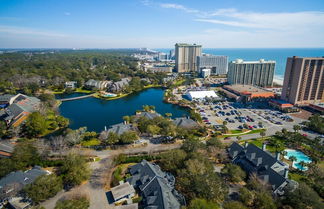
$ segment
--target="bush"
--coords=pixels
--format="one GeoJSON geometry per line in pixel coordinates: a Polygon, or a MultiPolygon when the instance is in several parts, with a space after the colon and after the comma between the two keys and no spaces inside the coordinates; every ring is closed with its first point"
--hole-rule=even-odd
{"type": "Polygon", "coordinates": [[[59,200],[56,204],[55,209],[88,209],[90,205],[90,204],[89,200],[85,197],[77,197],[79,198],[67,199],[63,200],[59,200]]]}
{"type": "Polygon", "coordinates": [[[24,190],[29,198],[30,197],[35,203],[38,203],[46,200],[56,195],[59,191],[63,189],[62,182],[61,178],[57,177],[54,173],[50,175],[44,175],[37,178],[34,183],[27,185],[24,189],[24,190]]]}

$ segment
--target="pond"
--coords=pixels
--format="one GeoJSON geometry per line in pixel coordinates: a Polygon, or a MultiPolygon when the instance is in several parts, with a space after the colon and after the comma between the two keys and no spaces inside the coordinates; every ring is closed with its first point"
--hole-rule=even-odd
{"type": "Polygon", "coordinates": [[[284,156],[286,159],[289,159],[290,156],[292,156],[296,157],[297,160],[293,162],[293,167],[303,171],[306,171],[308,168],[305,166],[303,166],[299,163],[303,161],[305,163],[310,163],[312,162],[311,158],[310,158],[302,152],[297,150],[291,149],[286,149],[284,150],[288,153],[284,156]]]}
{"type": "MultiPolygon", "coordinates": [[[[126,115],[134,115],[137,110],[142,110],[142,105],[151,105],[155,106],[157,112],[164,116],[165,113],[172,113],[172,118],[186,116],[190,114],[187,108],[183,108],[176,105],[170,104],[163,102],[163,98],[164,90],[160,88],[150,88],[137,93],[134,93],[123,98],[108,101],[91,97],[84,99],[63,102],[59,108],[60,113],[65,117],[70,119],[70,128],[75,129],[86,126],[89,131],[94,131],[99,132],[103,130],[106,125],[107,129],[109,126],[123,121],[122,117],[126,115]]],[[[56,99],[75,97],[85,95],[78,93],[74,93],[72,94],[66,94],[56,95],[56,99]]]]}

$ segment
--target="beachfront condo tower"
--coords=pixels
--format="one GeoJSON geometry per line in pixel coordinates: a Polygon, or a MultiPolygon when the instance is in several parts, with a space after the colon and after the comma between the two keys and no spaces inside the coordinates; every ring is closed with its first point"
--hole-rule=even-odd
{"type": "Polygon", "coordinates": [[[230,84],[253,85],[263,87],[271,87],[273,83],[273,79],[274,75],[276,61],[266,61],[263,59],[258,60],[260,61],[243,61],[242,59],[238,59],[236,60],[229,63],[228,72],[227,76],[229,85],[230,84]]]}
{"type": "Polygon", "coordinates": [[[175,58],[176,70],[178,73],[193,72],[198,71],[197,60],[197,56],[201,56],[202,52],[202,45],[190,44],[177,43],[176,45],[175,43],[175,58]]]}
{"type": "Polygon", "coordinates": [[[281,98],[282,99],[296,105],[305,105],[313,103],[319,103],[324,102],[324,57],[320,57],[316,58],[314,57],[310,58],[298,57],[294,56],[287,59],[284,81],[281,98]]]}

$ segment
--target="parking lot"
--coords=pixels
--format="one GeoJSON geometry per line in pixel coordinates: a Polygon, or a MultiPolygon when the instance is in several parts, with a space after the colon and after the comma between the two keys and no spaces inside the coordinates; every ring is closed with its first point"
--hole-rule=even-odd
{"type": "Polygon", "coordinates": [[[277,131],[279,131],[283,128],[293,131],[293,125],[299,124],[303,120],[275,110],[271,109],[268,107],[244,106],[240,103],[224,102],[216,102],[214,103],[204,103],[198,106],[198,110],[203,119],[204,123],[208,125],[223,125],[223,121],[226,121],[228,129],[233,130],[241,129],[245,128],[250,130],[263,128],[268,129],[269,135],[273,134],[277,131]]]}

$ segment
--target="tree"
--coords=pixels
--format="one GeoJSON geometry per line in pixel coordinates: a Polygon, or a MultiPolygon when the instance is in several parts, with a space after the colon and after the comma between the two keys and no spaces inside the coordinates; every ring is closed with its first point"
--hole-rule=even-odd
{"type": "Polygon", "coordinates": [[[228,201],[230,202],[225,202],[223,205],[223,209],[249,209],[241,203],[242,202],[234,201],[228,201]]]}
{"type": "Polygon", "coordinates": [[[165,116],[169,118],[173,117],[172,116],[172,113],[165,113],[165,116]]]}
{"type": "Polygon", "coordinates": [[[226,126],[228,124],[227,121],[223,121],[222,125],[223,123],[223,126],[226,126]]]}
{"type": "Polygon", "coordinates": [[[297,160],[298,159],[294,156],[290,156],[289,159],[290,160],[293,162],[297,160]]]}
{"type": "Polygon", "coordinates": [[[196,198],[191,201],[189,207],[188,205],[188,209],[218,209],[220,208],[218,204],[205,200],[207,199],[196,198]]]}
{"type": "Polygon", "coordinates": [[[72,186],[79,185],[84,181],[88,179],[90,175],[90,170],[86,161],[84,157],[79,155],[73,154],[69,154],[64,161],[63,165],[60,169],[60,171],[63,176],[63,180],[66,185],[72,186]]]}
{"type": "Polygon", "coordinates": [[[160,160],[163,170],[169,171],[170,172],[176,174],[176,173],[178,169],[182,169],[184,166],[184,162],[187,156],[186,152],[180,149],[175,149],[177,150],[171,150],[163,154],[161,160],[160,160]]]}
{"type": "Polygon", "coordinates": [[[295,132],[299,132],[301,130],[301,126],[297,125],[293,125],[293,129],[295,132]]]}
{"type": "Polygon", "coordinates": [[[160,133],[161,129],[159,126],[155,125],[148,125],[147,127],[147,131],[146,132],[152,135],[156,135],[156,134],[160,133]]]}
{"type": "Polygon", "coordinates": [[[25,193],[26,191],[27,196],[33,200],[33,202],[38,203],[46,200],[54,196],[60,191],[63,189],[62,180],[54,174],[50,174],[52,175],[43,175],[39,177],[31,184],[27,185],[24,189],[25,193]]]}
{"type": "Polygon", "coordinates": [[[324,204],[321,201],[321,199],[315,191],[305,183],[304,182],[300,182],[298,188],[293,191],[287,193],[286,197],[284,198],[283,203],[289,205],[295,209],[303,209],[307,208],[320,209],[324,208],[324,204]]]}
{"type": "Polygon", "coordinates": [[[123,119],[127,124],[130,123],[130,117],[126,115],[126,116],[123,117],[123,119]]]}
{"type": "Polygon", "coordinates": [[[260,121],[259,120],[258,124],[260,127],[264,124],[260,121]]]}
{"type": "Polygon", "coordinates": [[[234,164],[229,163],[225,165],[225,166],[221,171],[222,174],[226,176],[227,176],[230,181],[235,182],[237,183],[242,181],[246,178],[246,174],[238,165],[234,165],[234,164]]]}
{"type": "Polygon", "coordinates": [[[202,198],[211,201],[219,203],[223,201],[228,191],[219,175],[216,173],[214,171],[212,163],[210,163],[208,159],[202,156],[198,157],[198,155],[196,158],[187,160],[185,163],[185,168],[176,173],[178,173],[177,184],[177,188],[181,193],[185,195],[186,198],[190,200],[196,198],[202,198]]]}
{"type": "Polygon", "coordinates": [[[106,142],[109,146],[110,145],[117,144],[119,141],[119,137],[116,133],[112,132],[108,132],[108,136],[106,142]]]}
{"type": "Polygon", "coordinates": [[[7,127],[5,122],[4,121],[0,121],[0,138],[6,135],[6,133],[7,127]]]}
{"type": "Polygon", "coordinates": [[[125,133],[121,134],[119,138],[121,143],[125,144],[129,144],[134,142],[135,141],[139,138],[136,132],[134,131],[126,131],[128,132],[123,132],[125,133]]]}
{"type": "Polygon", "coordinates": [[[44,134],[48,127],[46,121],[45,117],[38,112],[35,112],[31,113],[26,121],[24,128],[25,132],[28,137],[35,137],[44,134]]]}
{"type": "Polygon", "coordinates": [[[201,115],[193,110],[191,110],[190,113],[191,120],[192,119],[196,121],[201,122],[202,120],[201,115]]]}
{"type": "Polygon", "coordinates": [[[249,206],[249,207],[253,205],[255,196],[255,193],[252,191],[251,191],[245,187],[241,187],[243,188],[240,188],[239,193],[239,197],[240,201],[244,203],[244,205],[249,206]]]}
{"type": "Polygon", "coordinates": [[[18,143],[15,147],[11,158],[14,163],[16,171],[17,170],[21,170],[26,169],[26,167],[37,165],[41,160],[38,152],[36,147],[30,142],[26,141],[27,142],[22,142],[18,143]]]}
{"type": "Polygon", "coordinates": [[[56,205],[54,209],[88,209],[90,207],[90,203],[88,199],[89,198],[83,197],[73,197],[71,198],[65,199],[57,201],[56,205]]]}
{"type": "Polygon", "coordinates": [[[264,129],[263,128],[260,132],[260,136],[263,138],[265,135],[266,137],[266,130],[264,129]]]}
{"type": "Polygon", "coordinates": [[[255,192],[255,200],[254,204],[255,208],[262,209],[276,209],[277,207],[270,193],[271,192],[265,191],[258,191],[260,192],[255,192]]]}
{"type": "Polygon", "coordinates": [[[218,138],[214,137],[210,139],[206,142],[207,146],[213,146],[219,148],[223,148],[224,146],[223,144],[218,138]]]}
{"type": "Polygon", "coordinates": [[[182,149],[187,153],[190,153],[195,152],[204,145],[198,140],[200,139],[194,138],[189,138],[185,140],[181,148],[182,149]]]}
{"type": "Polygon", "coordinates": [[[65,128],[69,126],[69,119],[66,118],[62,116],[58,116],[56,117],[56,121],[57,123],[59,128],[65,128]]]}

